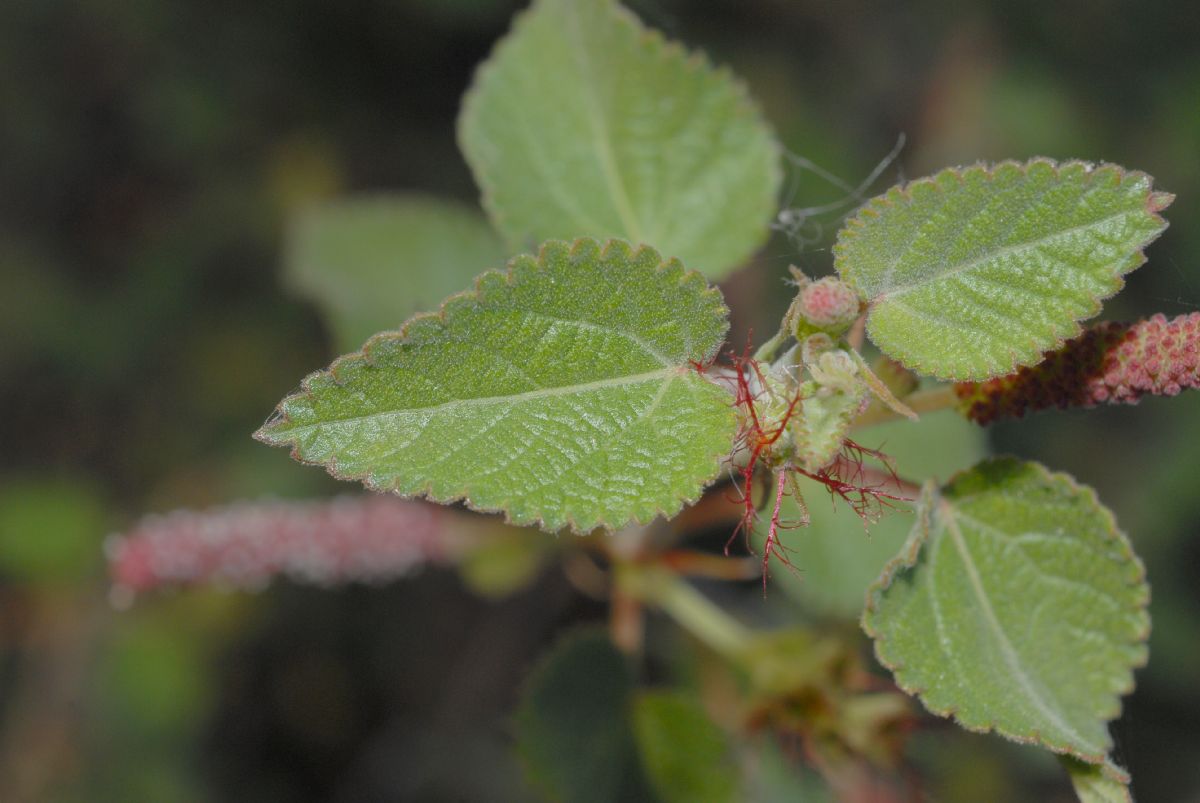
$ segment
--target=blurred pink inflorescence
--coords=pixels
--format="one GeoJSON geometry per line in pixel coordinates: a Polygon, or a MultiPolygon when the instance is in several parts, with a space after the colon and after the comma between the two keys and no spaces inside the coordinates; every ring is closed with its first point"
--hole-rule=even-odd
{"type": "Polygon", "coordinates": [[[281,502],[239,503],[198,512],[184,510],[146,517],[125,534],[111,537],[105,544],[114,586],[113,600],[119,602],[131,600],[136,592],[172,585],[209,584],[239,589],[260,589],[279,574],[299,583],[331,586],[354,582],[379,583],[400,577],[427,563],[442,563],[449,559],[445,518],[453,513],[426,503],[381,496],[342,497],[322,502],[281,502]]]}
{"type": "Polygon", "coordinates": [[[1145,395],[1173,396],[1188,388],[1200,388],[1200,311],[1168,320],[1160,314],[1133,324],[1110,322],[1098,323],[1056,351],[1047,353],[1040,364],[1020,369],[1017,373],[979,383],[963,382],[955,387],[966,417],[983,425],[1002,418],[1019,418],[1027,412],[1050,408],[1092,407],[1105,403],[1135,404],[1145,395]]]}

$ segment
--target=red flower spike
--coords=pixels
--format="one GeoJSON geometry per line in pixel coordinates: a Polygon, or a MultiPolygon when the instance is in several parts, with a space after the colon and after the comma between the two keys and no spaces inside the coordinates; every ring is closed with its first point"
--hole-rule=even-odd
{"type": "Polygon", "coordinates": [[[879,520],[885,510],[894,507],[892,501],[911,501],[912,497],[900,495],[908,486],[896,476],[890,459],[880,451],[869,449],[846,437],[836,458],[822,470],[811,472],[791,462],[791,455],[777,453],[776,444],[784,434],[790,421],[800,408],[803,398],[798,387],[777,420],[764,421],[757,406],[766,382],[759,363],[752,358],[746,353],[732,356],[735,384],[735,405],[744,408],[741,428],[735,437],[734,452],[747,454],[744,464],[737,470],[738,480],[736,486],[744,512],[725,546],[726,555],[739,534],[743,535],[751,552],[750,537],[760,514],[753,494],[756,477],[769,486],[761,496],[762,504],[772,498],[773,504],[762,553],[762,573],[765,593],[771,557],[777,558],[791,570],[795,568],[780,537],[781,531],[806,526],[808,522],[807,508],[797,481],[797,476],[805,476],[825,486],[833,499],[845,501],[862,520],[865,527],[879,520]],[[782,521],[783,501],[789,495],[794,497],[802,513],[799,522],[782,521]],[[865,467],[864,462],[868,457],[881,463],[883,470],[865,467]],[[758,471],[764,463],[771,468],[770,474],[758,471]]]}
{"type": "MultiPolygon", "coordinates": [[[[742,428],[735,437],[734,452],[746,450],[750,455],[738,472],[740,478],[739,489],[744,513],[725,546],[726,555],[739,534],[744,536],[748,546],[758,512],[753,499],[753,484],[756,471],[762,461],[772,456],[772,448],[783,435],[801,400],[800,389],[796,390],[778,423],[765,428],[758,413],[757,401],[762,391],[754,392],[751,388],[750,375],[754,376],[760,389],[766,382],[758,362],[749,356],[749,345],[743,355],[733,355],[736,382],[735,405],[746,409],[742,428]]],[[[783,492],[777,489],[771,532],[772,537],[779,527],[778,518],[783,492]]],[[[775,540],[769,537],[764,553],[764,583],[767,563],[772,554],[783,554],[777,550],[775,540]]],[[[780,479],[779,489],[784,485],[780,479]]]]}
{"type": "Polygon", "coordinates": [[[983,425],[1005,418],[1020,418],[1027,412],[1051,408],[1092,407],[1106,403],[1136,404],[1144,395],[1176,395],[1186,388],[1200,388],[1200,311],[1170,319],[1160,314],[1133,324],[1106,322],[1095,325],[1056,351],[1048,352],[1040,364],[1020,369],[1017,373],[979,383],[965,382],[955,385],[962,411],[969,419],[983,425]]]}
{"type": "Polygon", "coordinates": [[[848,505],[862,521],[865,529],[879,521],[886,509],[895,509],[894,501],[912,501],[913,497],[900,495],[894,491],[903,490],[907,484],[899,478],[895,472],[891,459],[879,451],[865,447],[848,438],[844,442],[840,453],[830,465],[816,472],[809,472],[797,467],[793,468],[796,472],[824,485],[834,500],[840,499],[848,505]],[[871,457],[883,465],[883,471],[873,470],[865,465],[865,457],[871,457]]]}
{"type": "Polygon", "coordinates": [[[790,561],[779,540],[778,534],[781,527],[780,520],[783,501],[787,488],[788,467],[784,467],[777,472],[773,511],[764,545],[762,559],[762,579],[764,595],[766,593],[769,565],[772,556],[777,556],[786,566],[791,566],[790,561]]]}

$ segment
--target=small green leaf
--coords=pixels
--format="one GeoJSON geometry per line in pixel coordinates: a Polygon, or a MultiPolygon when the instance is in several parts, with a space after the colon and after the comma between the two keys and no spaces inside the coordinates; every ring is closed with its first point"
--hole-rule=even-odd
{"type": "Polygon", "coordinates": [[[765,240],[781,178],[776,140],[742,87],[727,71],[715,69],[700,54],[691,54],[652,31],[612,0],[538,0],[518,21],[480,70],[462,108],[458,139],[483,193],[484,207],[515,249],[546,238],[617,237],[651,245],[716,279],[728,273],[765,240]]]}
{"type": "Polygon", "coordinates": [[[480,213],[456,202],[419,195],[382,195],[345,198],[314,207],[297,217],[291,227],[285,266],[285,281],[301,295],[315,303],[327,319],[342,349],[355,349],[376,332],[397,328],[412,314],[431,307],[466,286],[478,274],[505,259],[505,247],[480,213]]]}
{"type": "Polygon", "coordinates": [[[1153,190],[1151,177],[1110,165],[1095,167],[1079,162],[1061,164],[1038,158],[1029,162],[951,169],[891,190],[867,203],[841,230],[835,249],[836,269],[869,301],[868,334],[884,352],[910,368],[945,379],[983,379],[1039,362],[1041,354],[1080,332],[1078,322],[1097,314],[1103,300],[1122,288],[1122,276],[1146,261],[1141,250],[1167,227],[1159,213],[1174,197],[1153,190]]]}
{"type": "Polygon", "coordinates": [[[1112,773],[1104,767],[1087,763],[1068,757],[1063,757],[1062,762],[1066,769],[1081,803],[1134,803],[1125,779],[1112,778],[1112,773]]]}
{"type": "Polygon", "coordinates": [[[730,392],[706,380],[691,364],[711,357],[720,346],[728,323],[720,294],[674,259],[665,263],[653,249],[583,239],[575,243],[547,242],[538,257],[516,257],[506,273],[489,272],[478,279],[475,291],[450,298],[439,314],[414,317],[402,330],[372,338],[362,352],[338,359],[330,369],[307,377],[301,392],[287,398],[255,437],[274,445],[290,445],[297,460],[325,466],[336,477],[363,480],[368,487],[447,503],[463,499],[472,509],[506,512],[512,522],[584,531],[672,514],[699,495],[729,449],[736,427],[730,392]]]}
{"type": "Polygon", "coordinates": [[[708,716],[697,699],[681,692],[645,692],[635,698],[633,710],[633,726],[645,771],[659,796],[668,803],[691,803],[702,800],[717,803],[734,800],[739,782],[739,772],[725,734],[708,716]]]}
{"type": "Polygon", "coordinates": [[[928,485],[910,540],[872,588],[862,626],[875,639],[877,657],[892,670],[901,689],[919,696],[932,713],[955,717],[966,729],[997,732],[1017,741],[1034,743],[1096,764],[1105,762],[1111,743],[1105,724],[1119,714],[1119,696],[1133,688],[1133,668],[1145,664],[1149,594],[1142,565],[1093,492],[1039,466],[1009,458],[987,461],[955,478],[939,492],[928,485]]]}
{"type": "Polygon", "coordinates": [[[572,634],[557,645],[530,677],[517,714],[517,746],[528,775],[553,799],[575,803],[651,799],[640,767],[629,717],[635,679],[625,658],[614,649],[604,632],[596,630],[572,634]]]}

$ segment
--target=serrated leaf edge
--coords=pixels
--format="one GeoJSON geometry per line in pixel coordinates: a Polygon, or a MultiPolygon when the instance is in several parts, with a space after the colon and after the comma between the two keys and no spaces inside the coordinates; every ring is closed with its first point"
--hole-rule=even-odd
{"type": "MultiPolygon", "coordinates": [[[[475,279],[474,288],[451,296],[443,301],[438,311],[414,315],[397,330],[381,332],[369,338],[360,350],[335,359],[328,368],[312,372],[301,381],[301,389],[285,397],[265,423],[251,437],[269,446],[291,445],[290,457],[298,463],[322,467],[332,478],[349,481],[360,481],[371,491],[396,494],[402,498],[423,498],[439,504],[459,503],[476,512],[503,514],[505,523],[521,526],[535,526],[549,532],[565,530],[584,536],[595,528],[582,529],[572,516],[566,517],[563,527],[552,529],[542,517],[514,518],[506,507],[510,500],[494,507],[475,504],[470,498],[470,489],[465,487],[444,499],[431,494],[431,482],[412,494],[399,493],[373,482],[370,471],[352,473],[339,471],[337,460],[308,460],[301,455],[299,445],[294,438],[273,438],[272,427],[292,421],[284,407],[292,400],[312,393],[311,382],[330,375],[336,384],[341,384],[338,375],[344,365],[358,360],[374,366],[372,353],[380,344],[406,340],[411,327],[430,323],[442,327],[455,306],[478,301],[485,284],[501,280],[506,287],[513,285],[520,270],[543,270],[549,252],[566,248],[567,258],[575,258],[584,250],[595,249],[595,260],[605,260],[614,250],[623,252],[623,258],[630,261],[652,254],[657,264],[656,273],[677,273],[679,285],[696,285],[702,298],[715,304],[725,320],[728,316],[728,309],[719,290],[709,284],[703,275],[696,271],[686,269],[677,258],[664,259],[654,248],[644,245],[634,247],[624,240],[613,238],[601,243],[597,239],[584,237],[572,241],[550,240],[542,243],[537,256],[523,254],[510,258],[505,270],[488,270],[475,279]]],[[[636,515],[623,522],[598,521],[596,528],[613,530],[631,523],[645,525],[659,516],[671,518],[697,498],[698,493],[695,498],[680,496],[672,507],[661,506],[644,520],[636,515]]],[[[719,475],[727,449],[711,455],[713,467],[711,474],[698,480],[701,490],[719,475]]],[[[697,362],[702,363],[714,356],[720,347],[719,343],[697,362]]],[[[731,396],[729,411],[730,422],[735,420],[734,403],[731,396]]],[[[680,376],[692,370],[691,366],[680,367],[680,376]]],[[[698,372],[707,381],[719,387],[723,386],[698,372]]]]}
{"type": "MultiPolygon", "coordinates": [[[[878,217],[883,211],[913,200],[913,188],[928,186],[938,193],[945,193],[939,181],[948,174],[962,181],[971,173],[982,173],[987,181],[991,181],[999,169],[1015,168],[1025,174],[1036,165],[1048,165],[1058,178],[1064,171],[1081,169],[1095,182],[1105,173],[1112,173],[1118,182],[1147,180],[1146,210],[1159,226],[1158,231],[1140,245],[1131,256],[1128,265],[1113,276],[1109,293],[1093,297],[1090,310],[1087,314],[1054,331],[1055,343],[1044,347],[1030,344],[1025,354],[1010,351],[1010,365],[997,371],[956,375],[933,370],[902,347],[883,349],[872,332],[870,308],[868,312],[867,332],[873,342],[888,355],[912,370],[938,378],[959,381],[978,381],[1011,373],[1021,366],[1035,364],[1044,351],[1059,349],[1064,342],[1080,334],[1083,330],[1082,323],[1098,314],[1105,300],[1114,296],[1124,287],[1124,276],[1147,262],[1144,251],[1169,227],[1168,221],[1159,213],[1174,201],[1174,194],[1153,190],[1153,177],[1141,170],[1128,170],[1121,166],[1106,162],[1096,163],[1075,159],[1061,162],[1045,157],[1035,157],[1024,162],[1010,159],[995,163],[979,162],[971,165],[944,168],[936,173],[894,187],[866,202],[843,224],[833,248],[835,268],[840,276],[858,291],[861,296],[866,297],[854,278],[845,274],[842,253],[843,242],[859,235],[857,230],[867,225],[866,217],[878,217]]],[[[866,299],[872,305],[877,298],[866,299]]]]}
{"type": "Polygon", "coordinates": [[[1104,777],[1121,785],[1123,794],[1119,799],[1106,798],[1106,803],[1134,803],[1129,787],[1132,780],[1130,774],[1110,761],[1098,765],[1080,761],[1069,756],[1059,755],[1059,761],[1067,773],[1081,802],[1084,798],[1079,794],[1073,765],[1088,769],[1098,769],[1104,777]]]}
{"type": "MultiPolygon", "coordinates": [[[[770,182],[776,188],[781,186],[783,174],[779,159],[783,147],[772,133],[765,116],[744,82],[726,65],[715,64],[703,50],[690,50],[681,42],[670,39],[660,31],[646,25],[631,11],[613,0],[605,0],[611,7],[614,24],[630,29],[638,45],[657,56],[660,64],[676,63],[690,73],[708,71],[714,81],[727,80],[736,103],[735,109],[738,116],[756,121],[768,132],[767,143],[772,152],[770,164],[770,182]]],[[[530,6],[515,15],[509,31],[497,42],[488,56],[477,68],[463,97],[456,123],[456,142],[479,187],[481,195],[480,203],[499,235],[513,247],[526,247],[508,235],[505,224],[507,218],[496,199],[495,183],[487,175],[482,165],[475,163],[466,145],[466,123],[484,86],[496,70],[502,54],[507,52],[546,0],[536,0],[530,6]]],[[[770,231],[769,223],[774,207],[764,209],[763,221],[759,234],[760,245],[770,231]]],[[[715,279],[731,272],[732,268],[714,273],[715,279]]],[[[740,257],[744,262],[749,253],[740,257]]]]}
{"type": "MultiPolygon", "coordinates": [[[[909,683],[901,676],[905,664],[887,657],[887,638],[873,626],[871,619],[883,594],[902,571],[916,565],[920,551],[930,536],[934,504],[941,498],[941,490],[931,479],[923,487],[917,510],[918,520],[899,554],[885,565],[879,578],[868,587],[860,627],[873,641],[875,655],[880,664],[891,672],[899,689],[919,700],[925,708],[935,715],[952,719],[965,730],[981,733],[994,733],[1017,743],[1036,745],[1056,754],[1067,755],[1089,764],[1099,765],[1108,776],[1123,783],[1129,783],[1129,774],[1113,763],[1106,754],[1086,754],[1068,747],[1050,744],[1035,730],[1028,734],[1011,733],[997,726],[994,721],[977,726],[960,720],[956,706],[939,709],[930,704],[924,696],[925,689],[909,683]]],[[[958,479],[985,465],[1001,462],[1015,462],[1032,467],[1051,483],[1065,485],[1070,491],[1082,494],[1101,511],[1108,525],[1107,532],[1136,568],[1136,575],[1126,585],[1140,589],[1138,611],[1148,613],[1151,592],[1145,581],[1145,567],[1126,536],[1118,529],[1113,512],[1100,503],[1095,490],[1063,472],[1053,472],[1035,461],[1025,461],[1012,456],[998,456],[985,459],[972,467],[956,473],[942,487],[949,487],[958,479]]],[[[1133,671],[1146,665],[1149,651],[1143,650],[1139,659],[1128,666],[1128,682],[1113,693],[1115,706],[1108,723],[1119,717],[1122,707],[1121,698],[1134,689],[1133,671]]],[[[1129,645],[1139,646],[1147,644],[1150,632],[1150,620],[1147,614],[1144,618],[1146,626],[1129,645]]]]}

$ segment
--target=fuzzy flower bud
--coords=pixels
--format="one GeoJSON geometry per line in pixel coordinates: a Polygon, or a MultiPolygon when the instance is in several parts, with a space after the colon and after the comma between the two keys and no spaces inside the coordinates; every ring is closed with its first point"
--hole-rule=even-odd
{"type": "Polygon", "coordinates": [[[827,277],[814,281],[805,279],[800,283],[799,290],[790,310],[790,315],[794,336],[801,341],[807,336],[817,332],[827,333],[836,337],[847,331],[861,313],[863,305],[860,296],[850,285],[836,277],[827,277]]]}
{"type": "Polygon", "coordinates": [[[274,575],[284,575],[297,582],[327,586],[354,582],[377,583],[395,579],[424,564],[447,560],[450,512],[429,504],[380,495],[338,498],[321,502],[284,502],[240,503],[201,512],[183,510],[144,518],[126,534],[112,537],[105,544],[114,585],[113,602],[127,604],[136,592],[164,585],[208,583],[240,589],[256,589],[265,586],[274,575]]]}
{"type": "Polygon", "coordinates": [[[1160,314],[1133,324],[1106,322],[1095,325],[1056,351],[1048,352],[1040,364],[1020,369],[1017,373],[979,383],[965,382],[955,386],[965,416],[985,425],[1001,418],[1021,417],[1027,412],[1050,408],[1091,407],[1104,403],[1137,403],[1143,395],[1175,395],[1185,388],[1200,388],[1200,311],[1169,320],[1160,314]]]}

